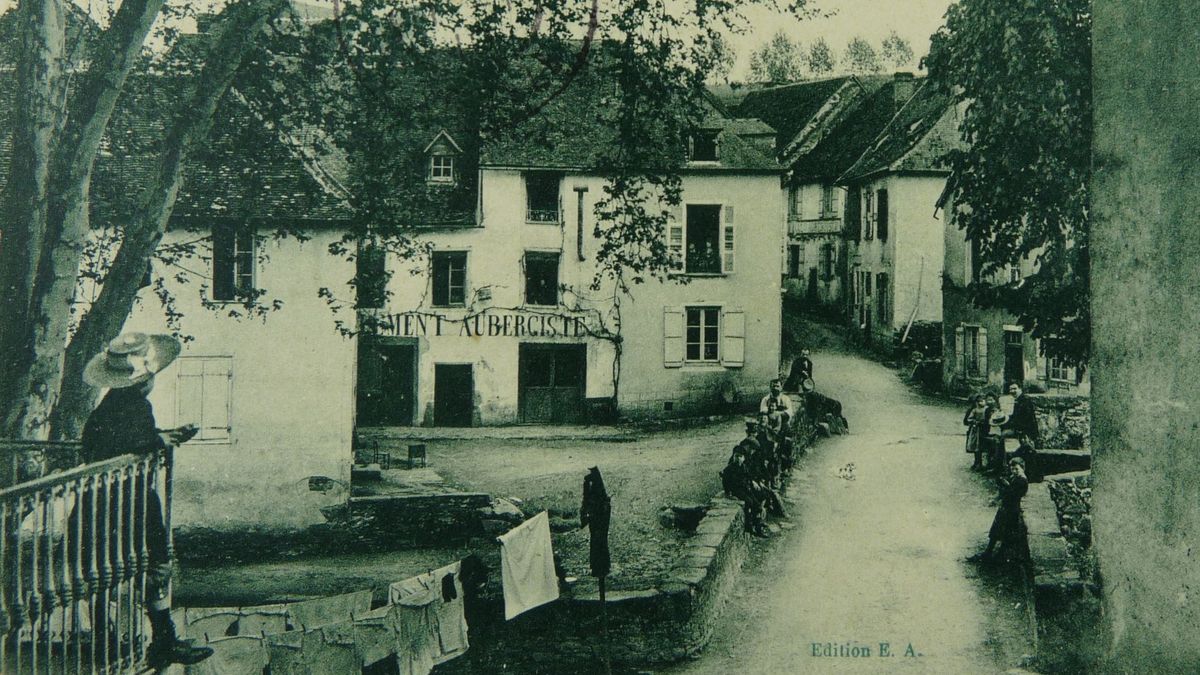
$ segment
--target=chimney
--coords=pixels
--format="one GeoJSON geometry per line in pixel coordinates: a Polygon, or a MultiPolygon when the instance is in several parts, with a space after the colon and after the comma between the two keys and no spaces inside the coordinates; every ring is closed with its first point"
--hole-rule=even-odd
{"type": "Polygon", "coordinates": [[[915,90],[916,85],[913,73],[904,71],[894,73],[893,86],[895,110],[899,110],[912,96],[915,90]]]}

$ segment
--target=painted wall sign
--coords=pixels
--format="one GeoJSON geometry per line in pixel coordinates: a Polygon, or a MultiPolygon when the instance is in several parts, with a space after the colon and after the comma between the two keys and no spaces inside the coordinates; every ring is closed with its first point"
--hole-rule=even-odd
{"type": "Polygon", "coordinates": [[[607,337],[610,333],[598,326],[595,317],[545,312],[490,311],[463,317],[449,317],[441,314],[413,312],[386,315],[374,317],[374,331],[369,320],[364,318],[363,330],[381,335],[400,337],[516,337],[564,338],[607,337]]]}

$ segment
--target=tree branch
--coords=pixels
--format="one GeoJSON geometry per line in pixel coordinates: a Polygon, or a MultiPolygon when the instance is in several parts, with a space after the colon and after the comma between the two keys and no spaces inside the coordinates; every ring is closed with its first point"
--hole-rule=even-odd
{"type": "Polygon", "coordinates": [[[86,361],[120,330],[131,311],[149,260],[164,234],[183,180],[183,168],[193,150],[206,139],[211,129],[217,104],[228,90],[238,68],[266,23],[280,14],[288,5],[287,0],[244,0],[228,6],[223,12],[205,63],[189,96],[181,102],[167,135],[151,181],[144,190],[100,293],[67,347],[59,400],[51,416],[51,434],[57,438],[71,438],[78,434],[95,394],[81,379],[86,361]]]}

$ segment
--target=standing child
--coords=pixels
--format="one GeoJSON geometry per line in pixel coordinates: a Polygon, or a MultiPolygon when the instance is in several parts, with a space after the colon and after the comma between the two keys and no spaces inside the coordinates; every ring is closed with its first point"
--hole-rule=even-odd
{"type": "Polygon", "coordinates": [[[981,394],[975,394],[971,400],[971,405],[964,414],[963,424],[967,427],[965,449],[967,453],[975,455],[971,470],[982,470],[985,447],[985,440],[986,432],[985,425],[987,409],[985,397],[981,394]]]}

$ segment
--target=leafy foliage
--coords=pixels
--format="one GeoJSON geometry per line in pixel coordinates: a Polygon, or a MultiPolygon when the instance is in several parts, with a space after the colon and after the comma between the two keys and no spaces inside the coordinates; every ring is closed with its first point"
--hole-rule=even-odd
{"type": "Polygon", "coordinates": [[[826,76],[832,74],[837,63],[836,55],[824,38],[818,38],[809,47],[807,58],[808,70],[816,77],[826,76]]]}
{"type": "Polygon", "coordinates": [[[1003,308],[1019,317],[1020,324],[1040,339],[1046,355],[1060,357],[1075,365],[1086,365],[1089,355],[1090,331],[1088,268],[1090,149],[1093,122],[1091,98],[1091,17],[1089,0],[1065,0],[1043,3],[1010,3],[987,0],[963,0],[949,9],[946,24],[935,34],[927,64],[933,81],[966,105],[962,131],[965,148],[951,153],[954,220],[979,247],[985,277],[1009,267],[1033,268],[1016,283],[975,283],[967,290],[977,306],[1003,308]]]}
{"type": "Polygon", "coordinates": [[[789,37],[784,31],[780,29],[766,43],[752,53],[750,68],[750,77],[752,81],[781,83],[801,79],[805,74],[806,57],[800,42],[789,37]]]}
{"type": "Polygon", "coordinates": [[[854,74],[872,74],[882,72],[883,64],[880,60],[879,54],[873,46],[864,38],[856,36],[847,43],[842,61],[843,68],[848,72],[854,74]]]}
{"type": "Polygon", "coordinates": [[[884,63],[894,69],[899,69],[908,66],[912,63],[914,54],[910,45],[906,39],[899,35],[896,31],[892,31],[882,42],[881,58],[884,63]]]}

